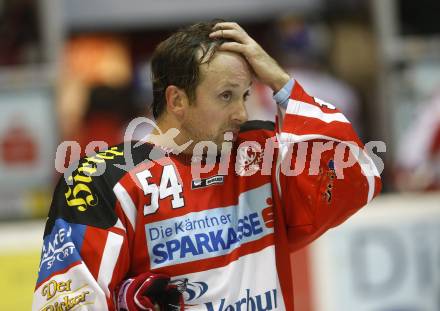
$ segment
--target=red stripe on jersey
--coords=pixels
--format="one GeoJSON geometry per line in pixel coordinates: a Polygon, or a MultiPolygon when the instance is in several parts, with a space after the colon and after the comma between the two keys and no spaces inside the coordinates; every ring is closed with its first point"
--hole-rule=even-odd
{"type": "MultiPolygon", "coordinates": [[[[114,292],[117,287],[128,277],[127,273],[130,269],[130,249],[128,246],[128,242],[125,238],[121,247],[120,254],[117,260],[115,267],[113,271],[112,277],[108,287],[110,292],[114,292]]],[[[109,310],[107,311],[111,311],[115,310],[114,302],[112,297],[106,297],[109,310]]],[[[133,249],[135,248],[130,248],[133,249]]]]}
{"type": "MultiPolygon", "coordinates": [[[[128,193],[136,208],[139,208],[140,204],[138,203],[141,195],[143,196],[143,191],[135,174],[134,175],[132,171],[122,176],[124,177],[119,180],[119,183],[125,190],[128,193]]],[[[137,216],[139,215],[139,211],[137,211],[137,216]]],[[[138,217],[136,217],[136,220],[138,220],[138,217]]]]}
{"type": "Polygon", "coordinates": [[[270,234],[258,240],[246,243],[232,251],[231,253],[220,256],[174,265],[151,270],[152,272],[159,273],[163,273],[174,276],[209,270],[226,266],[242,257],[250,254],[254,254],[264,249],[269,246],[274,245],[274,234],[270,234]]]}
{"type": "Polygon", "coordinates": [[[132,226],[131,228],[130,222],[128,218],[123,210],[119,201],[120,200],[116,200],[115,208],[115,212],[117,216],[121,221],[126,231],[125,233],[123,230],[116,227],[113,227],[109,230],[111,230],[115,233],[122,235],[126,234],[129,236],[133,236],[134,232],[132,226]]]}
{"type": "Polygon", "coordinates": [[[327,123],[316,118],[307,117],[291,114],[285,114],[285,120],[283,126],[282,132],[289,133],[297,135],[323,135],[328,137],[337,139],[343,141],[355,141],[358,145],[362,145],[360,141],[357,137],[353,130],[351,124],[337,121],[330,122],[331,126],[327,123]]]}
{"type": "MultiPolygon", "coordinates": [[[[297,103],[302,106],[303,105],[309,105],[317,107],[321,110],[322,113],[327,114],[343,114],[340,110],[333,106],[335,108],[330,108],[326,105],[325,104],[326,102],[318,98],[313,98],[315,102],[311,103],[303,101],[296,100],[297,103]]],[[[306,108],[310,108],[308,107],[303,107],[306,108]]],[[[326,104],[330,104],[330,105],[332,104],[328,103],[326,104]]],[[[291,99],[294,100],[296,99],[291,99]]]]}
{"type": "Polygon", "coordinates": [[[377,176],[375,176],[375,190],[374,197],[378,195],[381,191],[382,189],[382,185],[381,178],[377,176]]]}
{"type": "Polygon", "coordinates": [[[104,249],[108,234],[108,231],[88,226],[85,232],[84,236],[84,240],[81,251],[81,255],[89,270],[92,274],[95,279],[97,279],[101,262],[104,249]]]}
{"type": "Polygon", "coordinates": [[[295,85],[292,91],[290,99],[295,100],[318,107],[323,112],[329,114],[341,113],[341,111],[337,109],[333,109],[321,104],[317,101],[321,99],[315,98],[307,94],[297,81],[296,81],[295,85]]]}
{"type": "Polygon", "coordinates": [[[126,231],[121,228],[116,227],[112,227],[107,230],[110,232],[112,232],[119,235],[124,236],[126,235],[126,231]]]}
{"type": "Polygon", "coordinates": [[[293,88],[291,94],[290,98],[294,100],[302,101],[307,103],[319,106],[321,105],[316,104],[314,98],[306,93],[300,84],[295,80],[295,83],[293,88]]]}

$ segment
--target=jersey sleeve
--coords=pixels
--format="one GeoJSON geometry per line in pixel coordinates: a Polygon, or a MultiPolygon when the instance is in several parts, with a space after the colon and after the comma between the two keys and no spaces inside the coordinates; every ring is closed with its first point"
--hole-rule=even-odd
{"type": "Polygon", "coordinates": [[[381,180],[375,165],[349,122],[341,112],[332,105],[308,95],[296,80],[285,110],[280,107],[280,114],[277,121],[277,136],[279,151],[275,167],[275,181],[283,211],[289,243],[292,250],[296,250],[310,243],[329,229],[341,223],[374,198],[381,191],[381,180]]]}
{"type": "Polygon", "coordinates": [[[56,187],[46,224],[37,282],[34,294],[32,310],[68,310],[72,309],[91,310],[114,310],[114,289],[126,275],[129,265],[129,246],[127,237],[130,233],[130,223],[122,212],[121,206],[113,189],[113,184],[106,173],[101,176],[94,175],[96,168],[96,164],[117,155],[117,150],[112,152],[101,153],[101,157],[87,158],[81,161],[78,169],[66,180],[62,177],[56,187]]]}

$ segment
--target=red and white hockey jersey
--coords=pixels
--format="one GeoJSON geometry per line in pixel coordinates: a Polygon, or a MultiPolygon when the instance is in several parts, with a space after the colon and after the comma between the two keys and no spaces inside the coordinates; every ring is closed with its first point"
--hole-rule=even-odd
{"type": "Polygon", "coordinates": [[[276,127],[270,122],[254,121],[244,124],[229,156],[218,159],[197,178],[193,178],[194,163],[186,156],[170,154],[159,158],[153,145],[147,144],[125,148],[120,145],[81,160],[79,166],[67,180],[61,179],[56,188],[44,235],[44,242],[32,310],[114,310],[115,289],[123,280],[146,271],[166,274],[185,288],[184,297],[188,310],[222,311],[255,310],[293,310],[293,292],[289,253],[311,242],[330,228],[343,222],[380,192],[381,185],[379,175],[350,124],[342,114],[332,106],[307,95],[299,84],[295,83],[287,108],[282,114],[276,127]],[[346,145],[350,145],[356,162],[342,171],[337,156],[348,157],[346,145]]]}

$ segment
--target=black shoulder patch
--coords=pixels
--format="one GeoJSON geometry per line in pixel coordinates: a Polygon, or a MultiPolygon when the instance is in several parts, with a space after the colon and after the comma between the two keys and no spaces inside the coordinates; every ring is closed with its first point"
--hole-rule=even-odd
{"type": "Polygon", "coordinates": [[[68,176],[61,176],[60,180],[55,190],[49,214],[48,222],[45,234],[49,233],[54,222],[58,218],[62,218],[72,223],[76,223],[93,226],[101,228],[108,228],[114,225],[117,221],[117,217],[114,211],[114,207],[116,202],[116,197],[113,191],[115,184],[128,172],[143,161],[148,159],[153,145],[142,143],[135,147],[136,142],[130,142],[126,144],[121,144],[87,157],[82,158],[77,164],[76,169],[68,176]]]}
{"type": "Polygon", "coordinates": [[[265,130],[274,131],[275,129],[275,123],[271,121],[252,120],[246,122],[240,127],[240,131],[241,133],[254,130],[265,130]]]}
{"type": "Polygon", "coordinates": [[[129,171],[142,162],[149,159],[151,151],[153,147],[151,144],[134,141],[129,142],[123,143],[110,148],[106,151],[100,152],[91,157],[102,158],[105,160],[106,164],[104,175],[109,184],[113,186],[129,171]]]}

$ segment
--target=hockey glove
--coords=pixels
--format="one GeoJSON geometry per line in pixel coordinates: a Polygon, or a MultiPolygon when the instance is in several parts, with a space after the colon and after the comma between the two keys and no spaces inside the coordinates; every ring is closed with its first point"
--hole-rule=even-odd
{"type": "Polygon", "coordinates": [[[179,291],[177,286],[170,283],[170,279],[168,276],[161,274],[154,274],[147,272],[133,278],[127,279],[122,283],[117,292],[118,293],[117,310],[120,311],[136,311],[141,310],[154,311],[158,310],[163,311],[179,311],[184,310],[184,302],[181,291],[179,291]]]}

